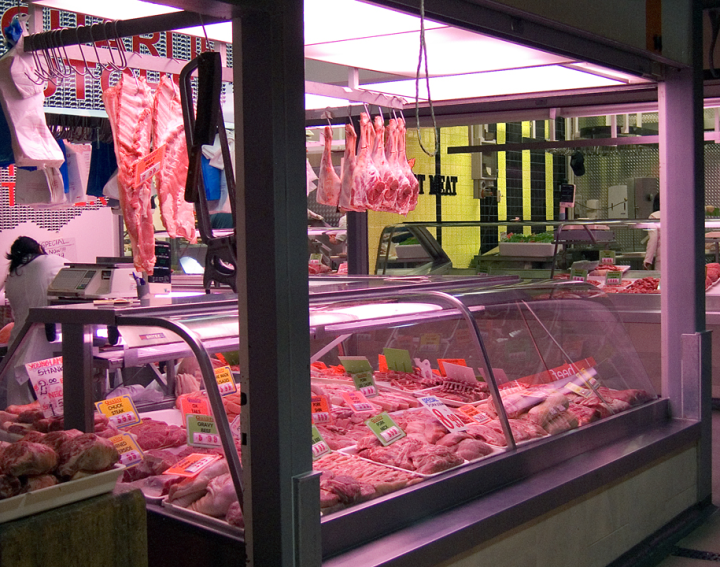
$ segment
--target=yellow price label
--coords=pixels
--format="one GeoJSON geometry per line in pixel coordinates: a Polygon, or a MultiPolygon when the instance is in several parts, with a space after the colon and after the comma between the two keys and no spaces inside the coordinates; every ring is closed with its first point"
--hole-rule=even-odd
{"type": "Polygon", "coordinates": [[[142,462],[144,458],[143,452],[132,435],[128,434],[121,434],[112,437],[109,439],[114,445],[120,456],[120,463],[129,468],[142,462]]]}
{"type": "Polygon", "coordinates": [[[236,393],[236,385],[233,378],[231,369],[228,365],[223,367],[215,368],[214,371],[219,390],[222,396],[227,396],[236,393]]]}
{"type": "Polygon", "coordinates": [[[127,394],[119,397],[112,398],[98,402],[95,404],[98,411],[107,417],[112,425],[118,428],[123,428],[140,423],[140,418],[132,400],[127,394]]]}

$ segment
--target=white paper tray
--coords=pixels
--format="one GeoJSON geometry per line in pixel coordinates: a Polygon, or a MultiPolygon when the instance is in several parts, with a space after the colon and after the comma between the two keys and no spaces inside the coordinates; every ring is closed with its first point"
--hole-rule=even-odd
{"type": "Polygon", "coordinates": [[[230,525],[223,519],[216,518],[178,506],[176,506],[168,502],[167,499],[163,499],[161,505],[179,516],[189,520],[194,523],[214,529],[235,537],[244,535],[244,529],[230,525]]]}
{"type": "Polygon", "coordinates": [[[6,522],[31,515],[112,491],[118,477],[123,473],[125,466],[117,464],[113,469],[80,479],[63,483],[6,499],[0,501],[0,523],[6,522]]]}

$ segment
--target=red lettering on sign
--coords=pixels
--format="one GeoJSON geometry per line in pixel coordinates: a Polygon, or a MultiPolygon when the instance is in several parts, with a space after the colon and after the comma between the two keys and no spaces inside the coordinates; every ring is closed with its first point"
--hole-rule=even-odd
{"type": "Polygon", "coordinates": [[[160,33],[156,31],[151,37],[147,37],[133,36],[132,41],[132,49],[134,52],[141,53],[140,46],[143,45],[147,48],[150,54],[157,57],[159,53],[155,46],[155,45],[160,39],[160,33]]]}

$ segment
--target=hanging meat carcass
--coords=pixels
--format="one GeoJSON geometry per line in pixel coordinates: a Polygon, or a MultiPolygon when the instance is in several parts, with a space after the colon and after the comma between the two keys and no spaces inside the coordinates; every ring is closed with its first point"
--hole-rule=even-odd
{"type": "Polygon", "coordinates": [[[334,206],[338,206],[339,202],[342,183],[340,178],[335,171],[332,162],[331,148],[333,138],[332,129],[329,125],[324,128],[324,143],[325,145],[320,164],[320,172],[316,197],[318,203],[334,206]]]}
{"type": "Polygon", "coordinates": [[[386,147],[386,158],[394,176],[398,181],[397,190],[392,194],[387,196],[383,201],[383,206],[390,211],[402,214],[406,214],[406,208],[412,194],[412,188],[411,183],[401,165],[399,157],[400,139],[404,134],[401,128],[401,119],[391,119],[388,126],[388,140],[389,148],[386,147]]]}
{"type": "Polygon", "coordinates": [[[368,114],[363,112],[360,118],[360,146],[357,156],[356,165],[353,177],[352,194],[352,205],[357,209],[364,210],[380,201],[384,189],[384,185],[370,155],[370,137],[375,135],[370,124],[370,118],[368,114]]]}
{"type": "Polygon", "coordinates": [[[103,93],[103,100],[112,129],[118,166],[118,178],[119,198],[124,221],[130,237],[135,269],[152,274],[156,260],[154,249],[154,229],[151,208],[151,179],[147,178],[136,184],[137,161],[150,153],[152,129],[152,93],[144,78],[134,78],[123,73],[118,83],[103,93]]]}
{"type": "Polygon", "coordinates": [[[345,141],[345,149],[344,158],[342,166],[341,185],[341,190],[339,202],[340,209],[343,211],[362,211],[362,208],[356,208],[353,204],[353,182],[356,166],[356,146],[357,136],[352,124],[346,124],[345,141]]]}
{"type": "Polygon", "coordinates": [[[411,191],[410,197],[406,205],[403,206],[402,214],[406,214],[414,209],[417,203],[419,191],[419,182],[413,173],[406,156],[406,139],[407,133],[404,119],[398,119],[398,159],[399,165],[409,183],[411,191]]]}
{"type": "Polygon", "coordinates": [[[386,203],[392,194],[396,194],[398,185],[398,181],[388,163],[385,153],[385,129],[384,122],[381,116],[376,116],[374,121],[375,137],[372,152],[373,161],[378,170],[381,178],[385,185],[383,191],[383,193],[375,210],[383,211],[388,210],[386,203]]]}
{"type": "Polygon", "coordinates": [[[188,167],[188,158],[180,98],[179,93],[169,77],[163,75],[156,90],[153,103],[153,149],[157,150],[165,145],[163,161],[156,175],[156,188],[159,199],[162,222],[171,238],[182,237],[193,243],[197,242],[193,204],[184,201],[184,190],[188,167]]]}

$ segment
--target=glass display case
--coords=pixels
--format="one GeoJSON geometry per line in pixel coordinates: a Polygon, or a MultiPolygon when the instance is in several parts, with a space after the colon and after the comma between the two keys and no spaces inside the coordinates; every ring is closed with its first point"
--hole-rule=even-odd
{"type": "MultiPolygon", "coordinates": [[[[575,282],[519,284],[516,278],[430,279],[416,284],[382,285],[361,279],[316,289],[310,296],[311,373],[314,469],[319,472],[324,556],[333,554],[565,460],[621,437],[630,423],[633,428],[651,427],[667,417],[666,400],[659,399],[606,295],[590,284],[575,282]]],[[[112,422],[119,432],[134,433],[145,452],[145,462],[127,470],[122,483],[145,491],[149,507],[238,541],[243,539],[237,504],[231,519],[227,503],[242,499],[241,437],[237,419],[247,401],[236,391],[229,399],[214,368],[231,362],[223,358],[238,345],[237,304],[234,296],[152,300],[136,305],[70,305],[33,310],[27,328],[52,322],[60,325],[64,340],[57,353],[64,355],[65,426],[90,431],[98,421],[92,416],[94,402],[129,395],[144,420],[139,429],[112,422]],[[196,453],[224,455],[228,464],[209,468],[205,480],[185,495],[164,472],[181,458],[196,453]],[[203,402],[216,427],[214,445],[200,443],[191,435],[188,406],[203,402]],[[119,370],[151,366],[151,377],[133,386],[119,370]],[[116,328],[118,339],[114,346],[106,341],[116,328]]],[[[13,348],[0,369],[0,378],[7,380],[19,349],[13,348]]],[[[266,433],[254,431],[256,441],[266,433]]],[[[177,486],[190,487],[187,479],[177,486]]]]}

